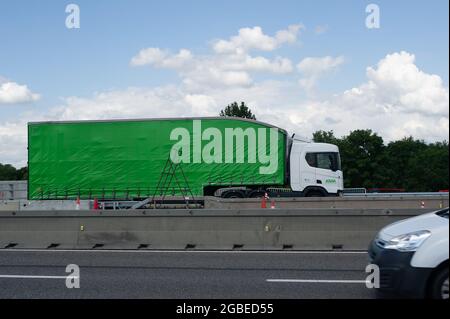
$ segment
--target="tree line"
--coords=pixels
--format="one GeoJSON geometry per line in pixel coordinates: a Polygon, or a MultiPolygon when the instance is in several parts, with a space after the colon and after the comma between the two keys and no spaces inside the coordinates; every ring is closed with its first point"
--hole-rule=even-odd
{"type": "Polygon", "coordinates": [[[313,141],[336,144],[340,150],[344,182],[346,188],[362,187],[367,188],[391,188],[404,189],[411,192],[432,192],[449,188],[449,145],[447,141],[431,143],[408,137],[385,144],[382,138],[370,130],[354,130],[349,135],[339,138],[335,137],[333,131],[318,131],[313,134],[313,141]]]}
{"type": "Polygon", "coordinates": [[[22,180],[26,180],[28,177],[28,169],[27,167],[23,167],[19,169],[17,169],[11,165],[9,164],[1,164],[0,162],[0,179],[1,181],[22,180]]]}

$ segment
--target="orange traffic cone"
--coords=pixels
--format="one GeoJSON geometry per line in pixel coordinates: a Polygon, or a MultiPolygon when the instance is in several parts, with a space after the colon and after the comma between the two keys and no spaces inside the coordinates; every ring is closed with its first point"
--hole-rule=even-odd
{"type": "Polygon", "coordinates": [[[262,197],[261,206],[261,208],[267,208],[266,199],[265,197],[262,197]]]}
{"type": "Polygon", "coordinates": [[[268,195],[266,192],[262,198],[261,204],[261,208],[267,208],[267,203],[268,195]]]}
{"type": "Polygon", "coordinates": [[[271,203],[271,209],[275,209],[276,208],[275,205],[275,200],[272,200],[271,203]]]}
{"type": "Polygon", "coordinates": [[[94,198],[93,208],[94,210],[98,210],[99,209],[99,205],[98,200],[97,198],[94,198]]]}
{"type": "Polygon", "coordinates": [[[76,202],[76,210],[80,210],[80,199],[81,198],[77,197],[76,202]]]}

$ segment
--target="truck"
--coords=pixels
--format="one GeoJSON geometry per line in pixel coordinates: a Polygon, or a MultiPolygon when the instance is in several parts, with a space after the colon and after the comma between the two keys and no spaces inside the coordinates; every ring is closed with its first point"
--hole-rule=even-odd
{"type": "Polygon", "coordinates": [[[111,120],[53,121],[28,123],[28,200],[63,199],[141,200],[164,191],[176,196],[187,193],[196,196],[219,196],[225,198],[255,198],[265,196],[287,197],[316,196],[339,196],[343,189],[343,176],[338,146],[325,143],[314,143],[287,133],[284,129],[259,121],[233,117],[199,117],[195,118],[167,118],[111,120]]]}

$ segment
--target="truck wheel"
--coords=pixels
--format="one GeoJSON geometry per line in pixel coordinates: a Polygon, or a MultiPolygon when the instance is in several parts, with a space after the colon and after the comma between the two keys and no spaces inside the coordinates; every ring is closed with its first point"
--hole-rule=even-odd
{"type": "Polygon", "coordinates": [[[307,197],[322,197],[325,195],[322,192],[318,191],[310,191],[304,196],[307,197]]]}
{"type": "Polygon", "coordinates": [[[225,192],[222,196],[224,198],[244,198],[244,196],[242,192],[236,191],[227,191],[229,192],[225,192]]]}
{"type": "Polygon", "coordinates": [[[432,283],[431,284],[431,297],[434,299],[449,299],[449,272],[448,265],[437,272],[433,279],[432,283]]]}
{"type": "Polygon", "coordinates": [[[263,191],[255,191],[250,194],[250,198],[263,198],[265,196],[265,192],[263,191]]]}

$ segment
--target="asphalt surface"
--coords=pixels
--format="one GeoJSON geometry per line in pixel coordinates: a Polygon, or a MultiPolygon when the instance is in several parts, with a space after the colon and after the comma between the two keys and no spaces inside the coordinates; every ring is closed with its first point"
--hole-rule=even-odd
{"type": "MultiPolygon", "coordinates": [[[[366,288],[365,282],[366,277],[365,268],[368,262],[367,254],[359,252],[207,252],[188,251],[184,252],[166,251],[114,251],[0,250],[0,298],[173,298],[177,299],[200,298],[274,299],[283,298],[307,299],[312,298],[319,299],[342,298],[346,299],[375,298],[375,292],[371,289],[366,288]],[[69,263],[79,265],[80,273],[79,280],[80,288],[66,288],[66,267],[69,263]]],[[[77,278],[68,281],[76,284],[77,278]]]]}

